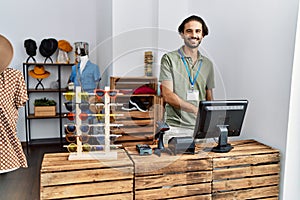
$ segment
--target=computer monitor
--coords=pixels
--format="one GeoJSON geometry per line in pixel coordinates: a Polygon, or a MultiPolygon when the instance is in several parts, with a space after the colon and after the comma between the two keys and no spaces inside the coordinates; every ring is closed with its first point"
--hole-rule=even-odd
{"type": "Polygon", "coordinates": [[[233,148],[228,142],[228,137],[239,136],[241,132],[241,130],[245,115],[248,104],[248,100],[216,100],[212,101],[200,101],[199,105],[197,118],[194,133],[194,139],[200,139],[220,137],[219,138],[217,147],[213,147],[212,151],[217,152],[229,152],[233,148]]]}

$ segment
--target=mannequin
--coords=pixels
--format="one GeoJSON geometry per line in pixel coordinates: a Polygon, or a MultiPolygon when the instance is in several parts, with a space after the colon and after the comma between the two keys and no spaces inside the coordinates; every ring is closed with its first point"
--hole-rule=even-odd
{"type": "Polygon", "coordinates": [[[83,71],[88,61],[89,60],[88,55],[83,55],[85,56],[80,56],[80,73],[82,74],[83,71]]]}
{"type": "Polygon", "coordinates": [[[100,80],[100,71],[98,65],[97,65],[93,63],[89,60],[89,56],[86,53],[85,49],[81,48],[83,49],[80,49],[80,62],[72,67],[72,72],[70,77],[69,82],[73,82],[75,86],[81,86],[82,90],[82,91],[91,93],[94,92],[94,89],[97,88],[97,85],[100,80]]]}

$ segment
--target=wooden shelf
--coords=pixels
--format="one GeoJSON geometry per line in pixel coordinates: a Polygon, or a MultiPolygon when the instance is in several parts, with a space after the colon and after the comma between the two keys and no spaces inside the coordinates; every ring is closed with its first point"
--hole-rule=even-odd
{"type": "MultiPolygon", "coordinates": [[[[33,139],[31,137],[31,124],[32,120],[53,119],[58,119],[58,125],[54,127],[54,131],[56,128],[56,132],[60,134],[60,141],[63,141],[62,134],[63,134],[62,123],[62,119],[66,117],[66,113],[62,113],[63,100],[62,95],[63,93],[68,91],[67,88],[58,88],[54,89],[47,85],[48,88],[40,89],[41,88],[36,89],[29,85],[30,81],[29,75],[29,71],[37,65],[42,65],[46,67],[51,67],[52,72],[56,72],[50,75],[52,76],[56,76],[56,80],[58,81],[58,87],[61,87],[63,79],[67,77],[63,77],[62,72],[69,69],[75,64],[73,63],[66,64],[64,63],[43,63],[39,62],[37,63],[31,62],[27,62],[29,63],[23,62],[23,72],[26,84],[27,89],[27,93],[30,99],[30,95],[41,96],[43,93],[43,97],[47,92],[47,95],[51,93],[55,94],[57,98],[58,96],[56,115],[54,116],[36,116],[29,112],[33,112],[31,108],[32,104],[28,101],[26,102],[25,111],[25,119],[26,121],[25,126],[26,132],[26,139],[29,144],[32,144],[33,139]]],[[[37,144],[40,140],[38,139],[34,139],[37,144]]]]}
{"type": "Polygon", "coordinates": [[[29,88],[28,90],[27,88],[27,92],[33,93],[37,93],[50,92],[48,93],[55,92],[64,92],[69,91],[65,88],[57,89],[48,88],[42,89],[33,89],[29,88]]]}
{"type": "Polygon", "coordinates": [[[24,62],[23,65],[32,66],[38,65],[53,66],[59,66],[57,65],[64,66],[72,66],[76,64],[74,63],[68,63],[70,64],[62,63],[36,63],[30,62],[28,63],[24,62]]]}

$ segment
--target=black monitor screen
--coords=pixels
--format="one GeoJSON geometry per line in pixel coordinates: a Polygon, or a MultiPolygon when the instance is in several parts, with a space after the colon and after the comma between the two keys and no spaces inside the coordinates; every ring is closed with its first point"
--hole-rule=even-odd
{"type": "Polygon", "coordinates": [[[227,137],[238,136],[240,135],[248,103],[248,100],[216,100],[214,101],[200,101],[199,106],[198,114],[195,127],[194,134],[194,138],[202,139],[209,138],[220,137],[220,128],[226,129],[227,133],[226,139],[227,141],[227,137]]]}

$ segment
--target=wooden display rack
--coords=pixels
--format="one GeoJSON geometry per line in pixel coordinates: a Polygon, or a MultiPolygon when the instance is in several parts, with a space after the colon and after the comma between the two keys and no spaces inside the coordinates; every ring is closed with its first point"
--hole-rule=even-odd
{"type": "MultiPolygon", "coordinates": [[[[77,129],[77,134],[76,143],[77,145],[76,152],[70,152],[70,154],[68,158],[70,160],[93,160],[97,159],[97,160],[101,159],[110,160],[114,159],[115,161],[117,158],[117,151],[113,150],[111,150],[110,137],[110,112],[109,114],[110,106],[110,98],[107,92],[104,97],[105,97],[104,103],[105,115],[104,113],[105,118],[104,129],[105,129],[104,144],[104,151],[83,152],[82,149],[82,142],[79,137],[82,133],[80,129],[78,128],[77,129]]],[[[80,112],[79,104],[81,103],[81,99],[78,94],[82,93],[81,92],[81,87],[77,86],[75,89],[76,103],[76,113],[80,112]]],[[[76,116],[76,127],[81,127],[81,121],[78,114],[76,116]]],[[[109,87],[105,87],[105,91],[110,91],[109,87]]],[[[95,145],[98,146],[103,146],[101,145],[95,145]]]]}
{"type": "Polygon", "coordinates": [[[147,108],[147,112],[134,111],[127,111],[119,109],[113,112],[123,114],[123,117],[121,117],[116,120],[119,123],[125,125],[120,129],[112,130],[113,133],[121,135],[115,142],[115,144],[122,144],[123,147],[131,146],[135,146],[137,144],[148,144],[150,145],[155,143],[154,135],[156,134],[156,122],[161,120],[163,117],[164,108],[163,110],[163,98],[155,94],[133,94],[135,90],[141,87],[146,86],[156,91],[158,87],[158,82],[156,77],[147,77],[143,76],[139,77],[118,77],[110,76],[110,88],[113,90],[119,90],[119,92],[124,94],[120,95],[113,101],[126,105],[129,101],[131,97],[139,98],[143,102],[147,108]]]}

